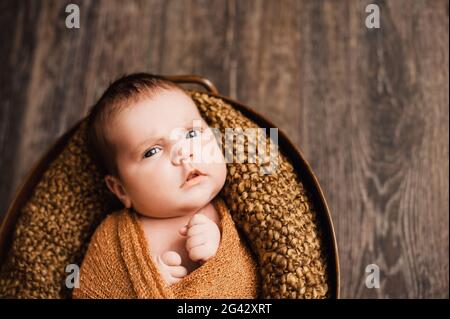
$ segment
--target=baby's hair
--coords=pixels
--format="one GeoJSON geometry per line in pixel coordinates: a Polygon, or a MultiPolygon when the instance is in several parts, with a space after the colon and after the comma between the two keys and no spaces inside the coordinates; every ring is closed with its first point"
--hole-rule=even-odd
{"type": "Polygon", "coordinates": [[[158,92],[162,90],[169,90],[173,89],[182,90],[176,84],[160,76],[144,73],[136,73],[124,76],[111,83],[95,105],[91,109],[87,121],[87,139],[88,149],[93,159],[103,174],[108,174],[119,177],[118,168],[116,162],[116,153],[115,146],[108,139],[107,129],[117,114],[123,110],[144,98],[152,98],[158,92]]]}

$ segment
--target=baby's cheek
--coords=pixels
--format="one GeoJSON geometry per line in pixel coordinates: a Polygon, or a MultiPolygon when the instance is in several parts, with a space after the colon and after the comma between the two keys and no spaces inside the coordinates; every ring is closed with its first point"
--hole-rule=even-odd
{"type": "Polygon", "coordinates": [[[213,163],[214,179],[214,183],[218,191],[222,188],[224,184],[226,179],[227,169],[225,162],[220,163],[214,164],[213,163]]]}
{"type": "Polygon", "coordinates": [[[206,164],[217,163],[221,163],[225,161],[222,151],[211,129],[207,129],[206,131],[202,133],[201,152],[198,152],[198,148],[197,150],[194,149],[194,156],[196,159],[200,154],[200,159],[202,163],[206,164]]]}
{"type": "Polygon", "coordinates": [[[226,174],[226,165],[224,156],[222,152],[222,150],[215,139],[213,139],[208,145],[208,154],[209,158],[207,163],[210,164],[212,171],[213,169],[216,175],[217,175],[219,180],[225,178],[226,174]]]}
{"type": "Polygon", "coordinates": [[[166,183],[167,179],[164,175],[163,171],[159,171],[159,173],[146,173],[142,172],[142,174],[138,177],[138,181],[134,185],[134,189],[133,194],[137,197],[136,200],[142,200],[147,201],[151,198],[162,198],[164,194],[168,191],[166,183]]]}

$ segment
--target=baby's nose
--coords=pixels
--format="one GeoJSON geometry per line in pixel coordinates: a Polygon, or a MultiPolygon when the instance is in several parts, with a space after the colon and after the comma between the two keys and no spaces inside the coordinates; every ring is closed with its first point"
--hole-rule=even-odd
{"type": "Polygon", "coordinates": [[[175,165],[179,165],[184,161],[189,161],[193,154],[192,153],[191,147],[189,143],[183,142],[179,142],[175,147],[172,158],[172,160],[175,165]]]}

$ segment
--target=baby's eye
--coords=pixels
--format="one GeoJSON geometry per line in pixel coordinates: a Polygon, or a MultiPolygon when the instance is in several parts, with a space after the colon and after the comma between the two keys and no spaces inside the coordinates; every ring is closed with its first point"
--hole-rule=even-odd
{"type": "Polygon", "coordinates": [[[198,131],[202,131],[201,130],[200,128],[193,128],[195,129],[190,129],[186,135],[186,137],[187,139],[197,137],[198,135],[198,131]]]}
{"type": "Polygon", "coordinates": [[[144,158],[147,158],[152,156],[159,152],[162,149],[158,147],[152,147],[152,148],[145,152],[144,154],[144,158]]]}

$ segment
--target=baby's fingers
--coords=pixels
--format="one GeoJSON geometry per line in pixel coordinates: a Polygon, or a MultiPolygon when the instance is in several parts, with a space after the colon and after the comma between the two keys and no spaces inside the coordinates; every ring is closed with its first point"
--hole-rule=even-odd
{"type": "Polygon", "coordinates": [[[178,278],[182,278],[186,276],[187,274],[188,273],[186,268],[182,266],[171,266],[173,267],[169,267],[169,272],[172,277],[178,278]]]}
{"type": "Polygon", "coordinates": [[[203,214],[199,213],[197,213],[191,218],[188,224],[188,228],[192,227],[196,225],[200,225],[205,224],[211,221],[208,217],[203,214]]]}
{"type": "Polygon", "coordinates": [[[198,224],[193,226],[189,228],[188,228],[186,233],[188,237],[192,237],[197,235],[205,233],[207,230],[207,226],[203,224],[198,224]]]}
{"type": "Polygon", "coordinates": [[[187,241],[186,242],[186,248],[188,251],[194,248],[203,244],[205,244],[206,240],[205,241],[205,236],[201,235],[194,235],[196,236],[189,237],[187,241]]]}
{"type": "Polygon", "coordinates": [[[182,259],[181,261],[181,257],[177,252],[173,251],[165,251],[161,256],[161,261],[165,264],[169,266],[177,266],[181,265],[182,259]]]}
{"type": "Polygon", "coordinates": [[[187,234],[188,229],[187,226],[183,226],[180,230],[179,228],[179,232],[182,236],[186,236],[187,234]]]}
{"type": "Polygon", "coordinates": [[[197,262],[200,261],[204,261],[208,259],[211,255],[209,251],[208,252],[208,247],[204,244],[197,246],[189,250],[189,258],[193,261],[197,262]]]}

